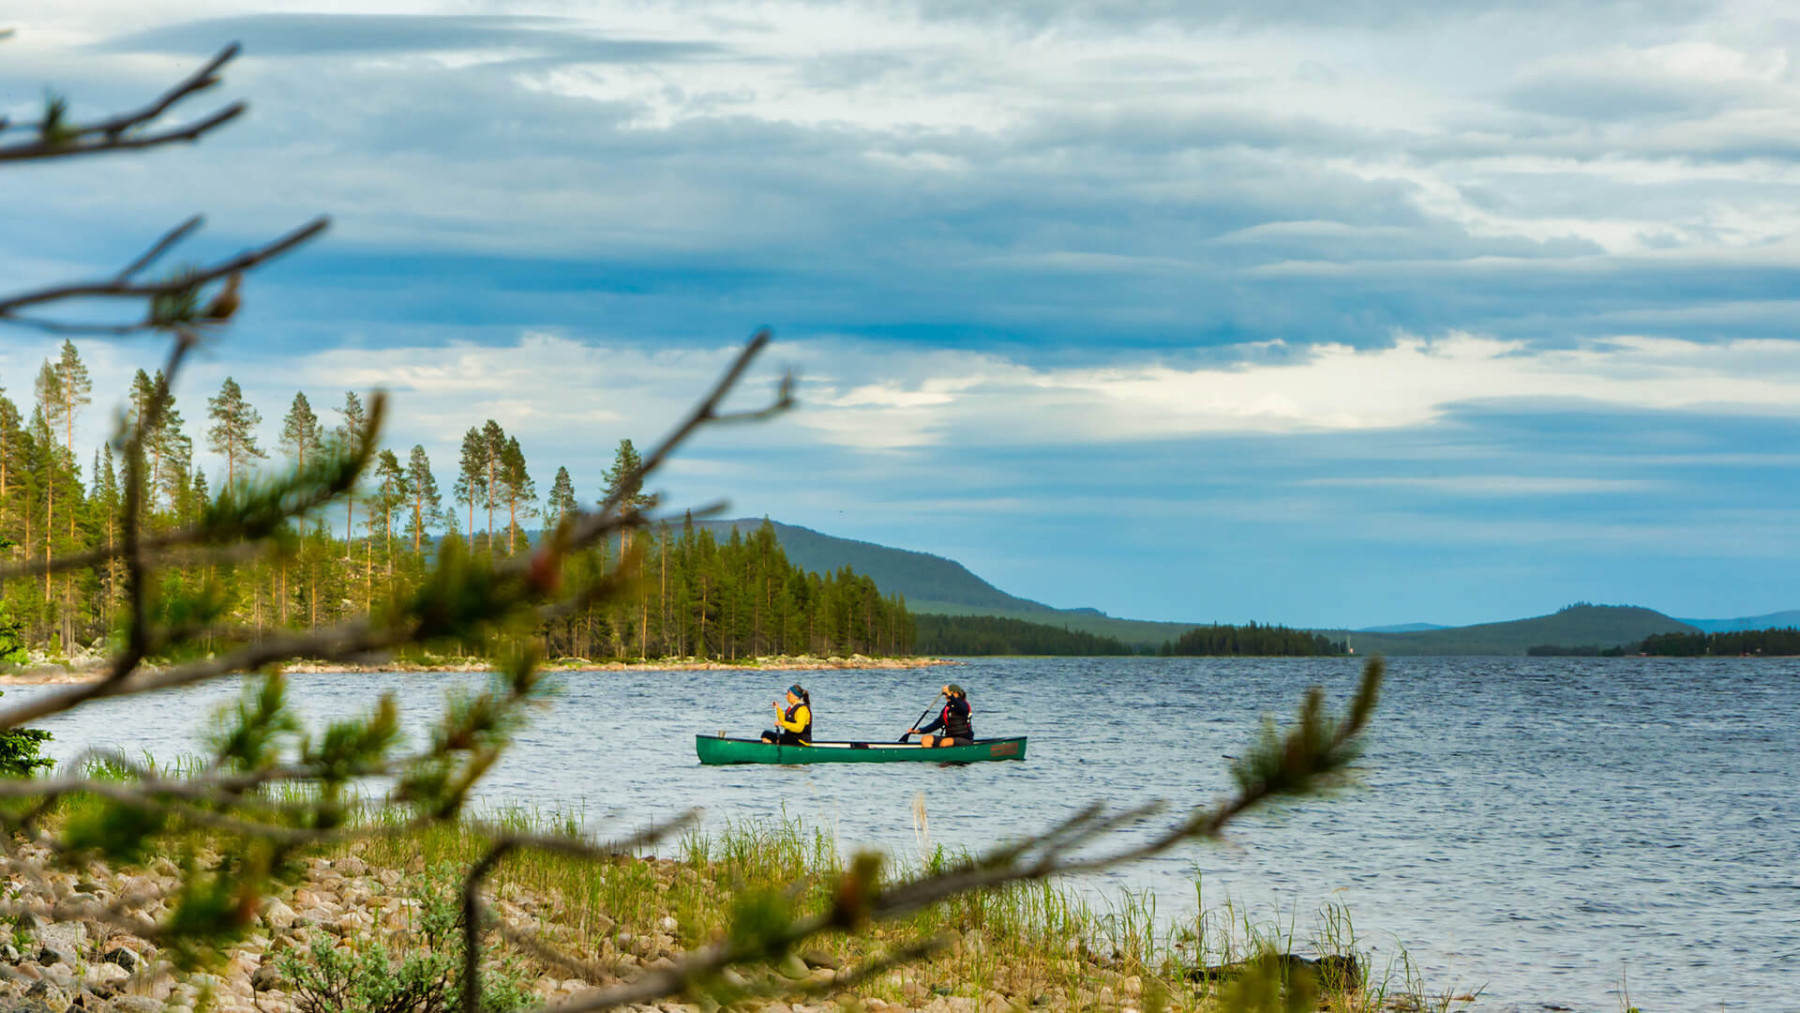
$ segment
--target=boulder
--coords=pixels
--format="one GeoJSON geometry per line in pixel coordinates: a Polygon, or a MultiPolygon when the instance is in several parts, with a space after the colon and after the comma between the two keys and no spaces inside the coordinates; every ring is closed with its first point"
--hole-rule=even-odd
{"type": "Polygon", "coordinates": [[[117,966],[128,973],[133,973],[143,966],[143,957],[133,950],[123,947],[115,947],[105,952],[102,959],[104,963],[117,966]]]}
{"type": "Polygon", "coordinates": [[[125,995],[112,999],[112,1005],[118,1013],[163,1013],[164,1004],[153,998],[147,996],[125,995]]]}
{"type": "Polygon", "coordinates": [[[106,962],[100,962],[91,966],[82,977],[82,982],[88,989],[103,995],[116,992],[121,984],[130,978],[130,972],[117,964],[106,962]]]}
{"type": "Polygon", "coordinates": [[[60,987],[46,980],[41,980],[34,983],[25,993],[24,998],[29,1002],[36,1002],[53,1013],[65,1013],[72,1001],[70,995],[60,987]]]}
{"type": "Polygon", "coordinates": [[[295,911],[288,905],[278,898],[270,897],[264,901],[262,916],[265,923],[270,929],[277,931],[287,931],[293,927],[297,919],[295,911]]]}
{"type": "Polygon", "coordinates": [[[38,958],[39,962],[46,965],[61,962],[73,967],[80,958],[88,939],[86,927],[79,922],[48,924],[37,930],[38,940],[41,948],[38,958]]]}

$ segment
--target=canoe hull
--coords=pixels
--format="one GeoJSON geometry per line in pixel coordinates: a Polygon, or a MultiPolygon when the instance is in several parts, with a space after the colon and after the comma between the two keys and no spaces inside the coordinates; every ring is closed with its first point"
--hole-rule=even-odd
{"type": "Polygon", "coordinates": [[[807,746],[779,745],[753,740],[696,735],[696,749],[701,765],[923,762],[960,764],[973,762],[1025,760],[1026,737],[978,740],[970,745],[924,749],[916,743],[868,743],[822,742],[807,746]]]}

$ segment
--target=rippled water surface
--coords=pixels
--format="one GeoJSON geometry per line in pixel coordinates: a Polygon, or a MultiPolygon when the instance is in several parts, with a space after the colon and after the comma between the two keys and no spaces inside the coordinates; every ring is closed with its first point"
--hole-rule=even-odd
{"type": "MultiPolygon", "coordinates": [[[[1486,990],[1476,1009],[1618,1011],[1622,975],[1637,1006],[1661,1010],[1776,1009],[1793,1002],[1800,984],[1800,663],[1783,660],[1397,659],[1356,789],[1243,819],[1225,845],[1195,846],[1088,886],[1102,899],[1123,888],[1155,890],[1163,919],[1193,915],[1197,869],[1210,906],[1228,898],[1265,920],[1292,921],[1303,940],[1322,904],[1346,903],[1378,967],[1405,947],[1433,989],[1486,990]]],[[[1029,734],[1029,761],[950,768],[915,764],[700,768],[693,754],[694,733],[752,734],[768,723],[769,703],[794,676],[765,672],[599,672],[560,676],[561,692],[487,781],[485,802],[579,811],[603,834],[700,804],[711,821],[788,814],[833,829],[843,846],[880,845],[908,858],[918,855],[913,800],[923,791],[931,842],[976,847],[1048,824],[1091,802],[1201,801],[1227,789],[1227,760],[1252,738],[1261,713],[1287,714],[1307,684],[1324,683],[1340,703],[1358,672],[1352,660],[1120,659],[1001,659],[945,670],[805,672],[823,738],[893,738],[908,726],[946,675],[969,689],[980,735],[1029,734]]],[[[207,715],[237,691],[231,682],[149,701],[109,701],[49,722],[60,759],[99,744],[166,757],[193,750],[207,715]]],[[[382,690],[399,691],[410,726],[418,728],[460,676],[328,674],[295,678],[309,714],[323,718],[367,708],[382,690]]],[[[14,699],[44,690],[17,686],[14,699]]]]}

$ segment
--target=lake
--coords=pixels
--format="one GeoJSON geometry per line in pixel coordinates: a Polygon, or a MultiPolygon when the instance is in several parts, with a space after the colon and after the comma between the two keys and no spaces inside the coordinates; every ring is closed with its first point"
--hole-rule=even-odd
{"type": "MultiPolygon", "coordinates": [[[[1221,844],[1198,844],[1083,886],[1102,905],[1124,890],[1154,890],[1165,922],[1194,915],[1198,873],[1208,907],[1228,899],[1260,921],[1290,923],[1303,941],[1324,904],[1345,904],[1378,970],[1404,947],[1433,991],[1485,989],[1476,1010],[1619,1010],[1622,979],[1639,1007],[1662,1010],[1768,1009],[1800,1002],[1800,660],[1778,659],[1401,658],[1393,661],[1357,786],[1244,818],[1221,844]]],[[[910,861],[921,853],[914,803],[922,795],[930,844],[975,848],[1055,822],[1091,802],[1199,804],[1229,789],[1228,760],[1254,738],[1261,715],[1289,716],[1307,685],[1323,683],[1339,706],[1355,684],[1359,663],[1349,659],[1124,659],[978,659],[961,668],[822,672],[598,672],[558,675],[560,691],[484,784],[484,804],[580,812],[594,832],[608,835],[699,804],[710,822],[788,816],[831,830],[843,847],[880,846],[910,861]],[[796,677],[812,692],[819,738],[896,738],[947,680],[968,688],[979,735],[1031,735],[1027,763],[700,768],[693,757],[694,733],[754,734],[769,723],[770,703],[796,677]]],[[[237,693],[236,680],[142,701],[108,701],[47,722],[59,760],[100,745],[166,757],[194,751],[206,716],[237,693]]],[[[294,677],[307,714],[321,719],[367,708],[384,690],[398,691],[409,728],[422,728],[449,687],[481,677],[410,674],[325,674],[294,677]]],[[[47,689],[22,685],[8,690],[15,701],[47,689]]]]}

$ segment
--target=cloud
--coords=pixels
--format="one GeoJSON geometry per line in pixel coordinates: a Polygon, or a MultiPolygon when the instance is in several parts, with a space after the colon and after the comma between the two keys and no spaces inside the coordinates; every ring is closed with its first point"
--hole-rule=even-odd
{"type": "Polygon", "coordinates": [[[528,58],[587,63],[666,63],[716,54],[720,48],[706,43],[605,37],[580,20],[545,16],[310,13],[278,13],[209,18],[158,26],[110,40],[104,48],[112,52],[198,55],[216,51],[224,40],[238,41],[259,57],[310,57],[336,54],[371,55],[472,53],[510,62],[528,58]]]}
{"type": "MultiPolygon", "coordinates": [[[[1724,6],[1697,22],[1691,4],[1639,5],[1633,27],[1591,44],[1581,28],[1617,17],[1560,4],[1501,4],[1412,15],[1389,3],[1249,9],[1153,4],[1154,31],[1121,7],[1073,8],[1082,30],[1021,31],[1035,8],[1010,7],[1022,20],[907,6],[716,3],[548,17],[508,14],[232,14],[139,27],[109,40],[99,19],[85,26],[99,48],[131,51],[100,94],[154,95],[177,63],[160,53],[203,50],[240,32],[252,43],[230,82],[254,100],[254,117],[196,151],[27,178],[40,198],[13,223],[15,235],[63,261],[96,256],[72,237],[149,217],[175,221],[198,207],[243,240],[327,210],[338,220],[332,241],[287,276],[321,332],[382,342],[389,321],[427,316],[557,328],[605,317],[650,340],[702,340],[765,322],[797,335],[848,334],[924,347],[1006,347],[1021,358],[1124,355],[1271,341],[1381,347],[1395,334],[1459,330],[1548,345],[1637,331],[1704,341],[1781,334],[1796,268],[1796,180],[1780,164],[1800,125],[1789,120],[1783,39],[1724,6]],[[417,268],[383,292],[357,280],[389,263],[417,268]],[[1454,63],[1413,59],[1419,52],[1479,53],[1454,63]],[[1657,111],[1663,93],[1693,104],[1657,111]]],[[[28,31],[17,44],[33,74],[61,50],[28,31]]]]}
{"type": "MultiPolygon", "coordinates": [[[[1328,619],[1332,600],[1372,603],[1368,622],[1408,620],[1417,582],[1505,574],[1474,619],[1601,572],[1629,593],[1587,585],[1550,602],[1702,585],[1701,575],[1619,565],[1631,547],[1703,529],[1680,550],[1728,553],[1745,589],[1786,587],[1787,574],[1739,566],[1748,531],[1779,561],[1798,552],[1778,523],[1796,426],[1795,298],[1800,278],[1800,123],[1791,58],[1800,30],[1751,2],[1397,4],[1393,2],[962,4],[704,2],[567,8],[555,19],[507,1],[449,10],[395,1],[353,16],[207,0],[172,8],[108,2],[41,6],[6,46],[0,105],[26,119],[51,80],[87,114],[143,103],[232,36],[248,48],[211,100],[249,99],[253,114],[201,145],[135,158],[11,169],[6,272],[30,282],[110,274],[166,227],[202,209],[212,225],[188,256],[229,253],[324,211],[335,218],[328,240],[253,277],[237,332],[192,374],[187,413],[232,370],[272,418],[301,385],[329,404],[344,385],[395,387],[398,440],[449,460],[462,429],[491,415],[522,435],[533,461],[598,475],[618,437],[651,438],[716,370],[732,339],[769,323],[802,373],[805,408],[772,428],[709,435],[668,479],[682,497],[737,491],[744,509],[959,555],[1015,590],[1125,612],[1328,619]],[[984,505],[963,528],[943,521],[961,498],[984,505]],[[1523,558],[1533,538],[1560,546],[1558,559],[1523,558]],[[1193,586],[1201,562],[1231,596],[1193,586]]],[[[38,344],[0,342],[0,381],[27,390],[38,344]]],[[[131,344],[95,348],[96,385],[156,356],[131,344]]],[[[1733,615],[1792,605],[1745,600],[1733,615]]]]}
{"type": "Polygon", "coordinates": [[[1081,443],[1168,439],[1206,434],[1358,431],[1425,426],[1440,422],[1466,404],[1528,402],[1540,407],[1560,403],[1662,411],[1800,414],[1800,342],[1749,339],[1720,344],[1627,336],[1558,350],[1532,351],[1523,344],[1453,332],[1433,340],[1403,335],[1386,348],[1362,349],[1344,345],[1313,346],[1296,358],[1257,362],[1254,349],[1238,364],[1181,368],[1159,365],[1035,369],[990,355],[942,353],[893,365],[882,382],[828,390],[821,409],[799,420],[829,440],[863,448],[897,449],[935,444],[1081,443]]]}

